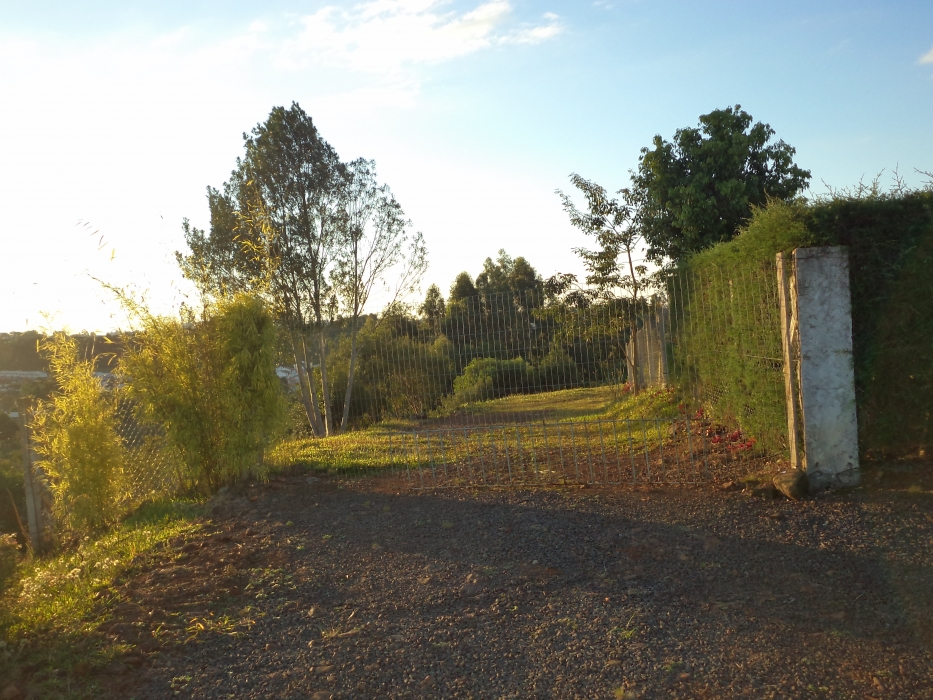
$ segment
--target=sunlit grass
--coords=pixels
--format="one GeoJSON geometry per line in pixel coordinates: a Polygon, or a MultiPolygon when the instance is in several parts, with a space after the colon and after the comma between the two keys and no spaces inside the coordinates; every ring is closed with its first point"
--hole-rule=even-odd
{"type": "Polygon", "coordinates": [[[543,478],[553,461],[573,460],[575,472],[594,459],[606,462],[606,449],[615,455],[654,450],[668,439],[678,408],[672,392],[663,388],[648,389],[634,396],[613,386],[511,396],[470,405],[460,413],[423,420],[395,420],[365,429],[327,438],[310,438],[281,443],[266,456],[274,470],[297,466],[334,474],[391,469],[415,470],[440,464],[455,466],[483,460],[491,465],[501,462],[504,469],[517,468],[522,478],[543,478]],[[494,419],[499,414],[529,417],[525,421],[499,425],[494,419]]]}
{"type": "Polygon", "coordinates": [[[140,557],[150,552],[165,542],[198,527],[192,520],[200,510],[196,504],[181,502],[165,502],[145,506],[132,516],[99,538],[87,540],[72,551],[47,558],[39,558],[22,565],[18,582],[0,602],[0,622],[8,634],[14,635],[52,628],[83,631],[96,622],[89,614],[96,603],[95,592],[108,586],[140,557]]]}
{"type": "Polygon", "coordinates": [[[143,506],[133,515],[98,537],[89,537],[69,551],[21,563],[14,580],[0,599],[0,637],[4,644],[0,658],[0,676],[10,673],[18,664],[30,663],[46,670],[48,675],[37,674],[29,681],[44,697],[96,697],[96,691],[92,685],[71,683],[69,670],[78,665],[94,667],[102,665],[122,650],[90,634],[106,619],[117,598],[108,592],[117,578],[143,563],[172,539],[200,528],[197,518],[203,510],[199,504],[191,502],[162,502],[143,506]]]}
{"type": "Polygon", "coordinates": [[[326,438],[306,438],[282,442],[266,454],[266,461],[274,471],[296,466],[318,471],[339,472],[350,469],[373,468],[384,468],[402,460],[399,453],[404,447],[405,437],[398,431],[382,425],[326,438]]]}
{"type": "Polygon", "coordinates": [[[617,385],[602,387],[578,388],[531,394],[518,394],[496,399],[468,404],[462,407],[459,412],[468,415],[481,416],[493,414],[525,414],[529,413],[541,415],[550,421],[597,418],[605,416],[615,404],[628,398],[617,385]]]}

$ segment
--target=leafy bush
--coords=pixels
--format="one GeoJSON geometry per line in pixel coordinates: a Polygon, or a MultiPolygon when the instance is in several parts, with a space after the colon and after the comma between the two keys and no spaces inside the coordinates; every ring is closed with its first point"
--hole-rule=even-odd
{"type": "Polygon", "coordinates": [[[189,310],[179,319],[153,316],[139,305],[129,304],[143,327],[121,363],[121,373],[126,379],[128,395],[137,402],[143,417],[164,426],[169,444],[179,453],[185,472],[180,476],[184,484],[207,492],[246,476],[264,476],[263,453],[283,427],[285,406],[275,371],[275,334],[273,317],[258,298],[240,295],[207,308],[199,319],[189,310]]]}
{"type": "Polygon", "coordinates": [[[534,389],[532,367],[523,359],[504,360],[488,358],[474,358],[464,369],[463,373],[454,380],[452,403],[458,405],[502,397],[507,395],[526,392],[534,389]]]}
{"type": "Polygon", "coordinates": [[[12,534],[0,534],[0,595],[4,592],[8,585],[8,581],[14,576],[19,558],[19,546],[16,536],[12,534]]]}
{"type": "Polygon", "coordinates": [[[933,190],[881,192],[876,185],[839,196],[800,211],[800,219],[818,245],[844,245],[849,247],[855,382],[861,452],[865,453],[916,454],[933,446],[933,310],[933,276],[929,275],[933,258],[933,190]]]}
{"type": "Polygon", "coordinates": [[[38,464],[46,472],[54,499],[56,515],[59,521],[77,530],[85,531],[97,528],[115,520],[119,515],[120,488],[123,460],[123,445],[117,433],[116,400],[113,394],[105,390],[91,363],[81,360],[75,339],[59,333],[46,340],[42,347],[49,358],[51,372],[58,388],[49,400],[39,401],[33,424],[34,448],[41,459],[38,464]]]}
{"type": "Polygon", "coordinates": [[[579,382],[579,376],[578,365],[560,344],[553,343],[550,349],[535,369],[534,376],[534,383],[542,391],[552,391],[577,386],[579,382]]]}

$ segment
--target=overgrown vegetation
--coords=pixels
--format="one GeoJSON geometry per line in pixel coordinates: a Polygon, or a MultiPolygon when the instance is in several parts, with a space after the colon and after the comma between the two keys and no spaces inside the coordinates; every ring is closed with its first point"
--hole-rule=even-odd
{"type": "Polygon", "coordinates": [[[93,637],[89,634],[108,618],[111,610],[119,601],[110,591],[116,580],[143,566],[173,539],[197,529],[202,506],[191,501],[150,503],[99,537],[85,539],[77,547],[52,556],[23,562],[7,589],[0,597],[0,638],[5,643],[0,652],[0,676],[16,682],[18,672],[24,665],[39,669],[29,680],[39,697],[99,698],[100,689],[75,678],[101,668],[124,649],[110,643],[106,637],[93,637]]]}
{"type": "Polygon", "coordinates": [[[38,404],[33,420],[32,437],[35,451],[41,458],[37,465],[44,470],[54,499],[56,520],[64,526],[84,532],[99,528],[116,519],[120,515],[119,504],[123,496],[123,445],[117,432],[117,392],[105,390],[100,379],[94,375],[94,365],[79,358],[77,342],[72,338],[59,332],[41,345],[49,358],[50,368],[58,389],[51,398],[38,404]]]}
{"type": "Polygon", "coordinates": [[[933,446],[933,317],[933,276],[929,275],[933,258],[933,187],[913,192],[898,184],[888,193],[875,184],[835,195],[832,199],[796,211],[816,245],[848,245],[850,256],[850,279],[853,313],[853,344],[856,393],[861,448],[864,454],[917,455],[933,446]]]}
{"type": "Polygon", "coordinates": [[[141,306],[130,304],[142,326],[121,364],[120,375],[125,378],[127,395],[136,402],[143,417],[163,427],[169,445],[179,454],[183,470],[179,476],[180,486],[209,493],[225,484],[247,476],[262,477],[266,470],[262,455],[281,430],[285,410],[275,369],[275,331],[272,316],[258,298],[240,295],[205,308],[199,316],[187,309],[177,318],[153,316],[141,306]]]}
{"type": "Polygon", "coordinates": [[[759,448],[778,453],[787,451],[785,397],[778,300],[776,294],[775,253],[807,244],[812,238],[795,215],[795,207],[775,200],[769,207],[755,210],[751,221],[734,240],[710,248],[688,259],[675,273],[670,285],[674,332],[680,339],[671,358],[672,376],[683,396],[692,396],[714,421],[740,426],[757,441],[759,448]],[[690,291],[682,294],[675,293],[677,288],[690,291]]]}
{"type": "Polygon", "coordinates": [[[774,279],[774,257],[777,252],[789,253],[796,247],[845,245],[849,248],[853,322],[853,349],[860,446],[863,454],[917,455],[933,445],[933,317],[933,278],[928,274],[933,257],[933,190],[909,190],[899,185],[887,193],[875,182],[870,186],[835,193],[820,201],[775,202],[754,211],[751,221],[733,241],[715,246],[690,258],[681,268],[683,274],[694,274],[696,286],[683,331],[692,338],[687,352],[676,360],[683,376],[698,377],[703,399],[718,413],[732,416],[752,434],[776,447],[784,417],[784,397],[780,379],[780,343],[776,299],[762,306],[760,290],[774,279]],[[705,318],[727,318],[730,332],[713,343],[705,318]],[[766,425],[776,426],[770,437],[766,425]]]}

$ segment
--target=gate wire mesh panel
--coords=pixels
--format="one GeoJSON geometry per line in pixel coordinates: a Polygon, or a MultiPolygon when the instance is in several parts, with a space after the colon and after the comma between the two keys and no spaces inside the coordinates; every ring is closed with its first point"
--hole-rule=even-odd
{"type": "MultiPolygon", "coordinates": [[[[624,299],[587,301],[547,298],[538,293],[483,295],[449,302],[441,315],[418,318],[401,314],[369,319],[357,329],[354,384],[349,407],[352,432],[308,441],[301,449],[300,461],[344,475],[394,472],[401,483],[416,488],[449,485],[694,482],[701,479],[735,477],[780,458],[786,450],[782,355],[775,270],[771,269],[682,272],[659,279],[651,296],[635,302],[624,299]]],[[[333,338],[326,362],[332,388],[332,415],[341,416],[350,363],[351,332],[345,329],[333,338]]]]}
{"type": "Polygon", "coordinates": [[[123,490],[124,508],[129,510],[148,500],[154,500],[177,493],[181,486],[179,465],[166,443],[163,430],[159,426],[139,421],[133,402],[125,398],[118,401],[117,408],[117,432],[124,446],[123,473],[123,490]]]}
{"type": "Polygon", "coordinates": [[[742,472],[732,463],[737,460],[747,463],[750,468],[763,468],[785,459],[788,452],[784,368],[776,271],[772,263],[742,268],[707,268],[673,276],[667,282],[667,296],[671,311],[671,379],[687,410],[709,422],[708,437],[714,457],[711,462],[713,471],[742,472]]]}

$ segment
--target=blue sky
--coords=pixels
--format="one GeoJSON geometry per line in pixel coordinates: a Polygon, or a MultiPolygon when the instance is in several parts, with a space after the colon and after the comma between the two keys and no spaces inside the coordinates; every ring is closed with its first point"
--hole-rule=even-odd
{"type": "Polygon", "coordinates": [[[922,184],[914,168],[933,171],[933,3],[626,2],[377,0],[357,2],[196,2],[0,3],[0,125],[5,136],[0,156],[0,204],[4,213],[0,331],[64,324],[74,330],[111,328],[122,320],[93,277],[146,289],[156,308],[167,309],[187,292],[171,253],[182,246],[181,219],[208,225],[204,189],[224,182],[242,149],[241,134],[266,117],[272,106],[298,101],[344,158],[371,157],[428,244],[431,264],[426,280],[446,288],[460,269],[474,273],[500,248],[526,257],[544,274],[580,270],[570,248],[586,242],[567,222],[555,193],[574,171],[617,190],[655,133],[668,138],[706,112],[738,103],[797,149],[796,162],[813,172],[812,194],[898,168],[910,185],[922,184]]]}

